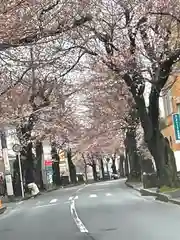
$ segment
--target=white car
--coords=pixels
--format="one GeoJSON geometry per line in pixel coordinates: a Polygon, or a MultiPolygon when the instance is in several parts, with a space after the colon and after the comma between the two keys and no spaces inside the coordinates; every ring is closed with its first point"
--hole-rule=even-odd
{"type": "Polygon", "coordinates": [[[111,179],[119,179],[119,175],[117,174],[112,173],[111,175],[111,179]]]}

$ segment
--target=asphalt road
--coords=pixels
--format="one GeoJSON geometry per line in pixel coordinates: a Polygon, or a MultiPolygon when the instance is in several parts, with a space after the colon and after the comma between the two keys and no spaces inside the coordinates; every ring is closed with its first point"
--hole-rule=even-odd
{"type": "Polygon", "coordinates": [[[169,203],[164,203],[156,201],[151,197],[143,197],[137,192],[125,186],[123,180],[117,180],[115,181],[105,182],[66,189],[62,189],[42,195],[37,198],[15,204],[9,205],[6,213],[0,216],[0,239],[5,240],[57,240],[121,240],[169,240],[170,236],[174,240],[180,240],[180,207],[169,203]]]}

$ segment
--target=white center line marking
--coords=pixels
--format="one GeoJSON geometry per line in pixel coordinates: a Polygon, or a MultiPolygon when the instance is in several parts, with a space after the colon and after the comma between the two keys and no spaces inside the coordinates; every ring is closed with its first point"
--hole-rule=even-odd
{"type": "Polygon", "coordinates": [[[50,204],[44,205],[36,206],[30,209],[34,209],[33,208],[35,209],[37,208],[41,208],[48,207],[57,206],[59,204],[55,204],[54,202],[54,204],[50,204]]]}
{"type": "Polygon", "coordinates": [[[59,200],[57,199],[53,199],[50,201],[50,205],[51,203],[55,203],[59,200]]]}
{"type": "Polygon", "coordinates": [[[85,233],[89,232],[88,231],[85,226],[80,219],[77,214],[75,206],[75,202],[76,201],[72,200],[70,206],[70,208],[71,214],[76,224],[80,231],[80,232],[85,233]]]}
{"type": "Polygon", "coordinates": [[[112,196],[112,194],[111,193],[107,193],[104,195],[108,196],[112,196]]]}
{"type": "Polygon", "coordinates": [[[96,194],[92,194],[88,197],[92,198],[96,198],[98,196],[96,194]]]}

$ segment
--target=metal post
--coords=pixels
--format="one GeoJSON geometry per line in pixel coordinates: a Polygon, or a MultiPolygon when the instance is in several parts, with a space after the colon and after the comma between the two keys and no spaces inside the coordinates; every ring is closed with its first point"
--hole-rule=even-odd
{"type": "Polygon", "coordinates": [[[19,168],[20,180],[21,186],[22,198],[24,198],[24,188],[23,184],[22,171],[21,164],[20,153],[18,153],[18,158],[19,168]]]}
{"type": "Polygon", "coordinates": [[[7,143],[5,130],[3,129],[2,128],[0,132],[1,138],[2,153],[2,157],[4,162],[5,174],[5,178],[7,193],[8,197],[13,197],[14,195],[12,180],[10,165],[8,155],[7,143]]]}

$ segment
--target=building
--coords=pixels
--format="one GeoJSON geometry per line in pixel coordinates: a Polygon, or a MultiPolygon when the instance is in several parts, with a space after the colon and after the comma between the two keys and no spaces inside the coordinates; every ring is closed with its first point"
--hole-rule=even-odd
{"type": "MultiPolygon", "coordinates": [[[[13,166],[13,162],[14,162],[16,158],[16,154],[13,150],[13,146],[14,144],[18,144],[19,143],[16,135],[16,129],[12,127],[8,127],[7,129],[6,127],[6,137],[7,143],[8,155],[11,171],[12,174],[13,166]]],[[[0,151],[0,172],[4,172],[4,163],[2,157],[2,148],[0,151]]],[[[1,146],[1,142],[0,140],[0,144],[1,146]]]]}
{"type": "Polygon", "coordinates": [[[171,147],[174,152],[176,160],[177,170],[180,171],[180,142],[178,142],[175,136],[174,126],[173,121],[172,115],[176,113],[180,113],[180,73],[176,72],[170,76],[168,81],[162,92],[162,101],[163,103],[161,108],[160,106],[160,112],[162,113],[162,117],[160,121],[161,131],[164,136],[168,139],[171,147]]]}

